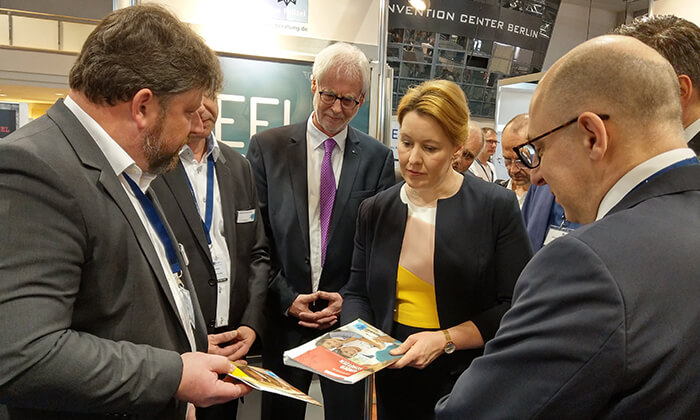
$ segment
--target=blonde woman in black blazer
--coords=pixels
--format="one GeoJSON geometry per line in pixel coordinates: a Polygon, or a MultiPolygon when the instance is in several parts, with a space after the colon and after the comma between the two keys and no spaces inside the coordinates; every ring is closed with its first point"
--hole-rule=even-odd
{"type": "Polygon", "coordinates": [[[516,198],[512,192],[473,177],[464,176],[451,168],[451,158],[460,148],[468,134],[469,115],[464,94],[455,83],[440,80],[426,82],[408,92],[399,105],[398,115],[400,124],[399,159],[402,175],[406,181],[364,201],[359,210],[351,277],[345,291],[341,321],[345,323],[360,317],[405,342],[391,353],[404,355],[392,367],[376,374],[379,419],[433,419],[436,400],[448,393],[459,375],[482,350],[484,343],[494,336],[502,316],[509,307],[515,281],[532,254],[516,198]],[[413,285],[422,291],[416,294],[413,285]],[[410,405],[405,399],[410,394],[410,405]]]}

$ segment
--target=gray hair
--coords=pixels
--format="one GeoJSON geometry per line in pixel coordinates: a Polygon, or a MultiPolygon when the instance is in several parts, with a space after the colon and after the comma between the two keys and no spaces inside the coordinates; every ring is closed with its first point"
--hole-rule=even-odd
{"type": "Polygon", "coordinates": [[[365,54],[358,48],[352,45],[342,42],[338,42],[330,45],[318,53],[314,62],[312,70],[312,78],[318,82],[331,71],[335,71],[338,77],[356,80],[360,80],[362,84],[362,90],[361,94],[365,94],[369,90],[370,82],[370,70],[369,61],[365,54]]]}

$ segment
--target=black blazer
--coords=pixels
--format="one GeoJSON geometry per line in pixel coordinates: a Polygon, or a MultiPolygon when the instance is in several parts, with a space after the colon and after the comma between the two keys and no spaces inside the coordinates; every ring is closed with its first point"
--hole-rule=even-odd
{"type": "MultiPolygon", "coordinates": [[[[306,121],[297,124],[267,130],[252,137],[247,156],[251,163],[255,175],[260,207],[271,249],[273,271],[269,287],[269,304],[273,312],[281,316],[298,295],[312,292],[309,240],[306,140],[306,121]]],[[[319,290],[337,292],[348,282],[357,210],[363,200],[394,184],[394,160],[391,151],[377,140],[349,126],[341,172],[331,220],[325,265],[320,280],[319,290]]],[[[288,330],[301,331],[295,320],[290,320],[284,334],[295,334],[288,330]]]]}
{"type": "Polygon", "coordinates": [[[183,164],[179,162],[174,170],[153,181],[153,188],[163,206],[165,214],[171,225],[179,242],[184,246],[189,260],[188,268],[192,276],[209,334],[230,330],[245,324],[255,330],[259,339],[263,333],[264,310],[269,272],[269,252],[263,224],[257,204],[257,196],[250,164],[240,153],[220,142],[221,154],[214,165],[221,199],[224,233],[231,262],[231,295],[228,327],[215,328],[217,289],[216,275],[201,219],[189,185],[183,164]],[[237,223],[238,211],[256,210],[253,222],[237,223]]]}
{"type": "MultiPolygon", "coordinates": [[[[441,328],[448,328],[469,320],[474,321],[486,342],[494,336],[502,316],[510,306],[511,296],[516,279],[532,255],[529,241],[515,196],[512,192],[476,177],[464,176],[461,189],[452,197],[438,201],[436,219],[434,268],[437,308],[441,328]]],[[[395,305],[397,272],[407,217],[407,207],[399,197],[402,183],[363,202],[358,217],[351,278],[345,291],[341,322],[346,323],[360,317],[387,332],[391,331],[395,305]]]]}

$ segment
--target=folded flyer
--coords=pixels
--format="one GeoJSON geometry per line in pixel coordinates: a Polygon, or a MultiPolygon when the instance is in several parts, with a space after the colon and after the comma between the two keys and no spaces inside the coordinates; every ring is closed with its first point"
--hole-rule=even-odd
{"type": "Polygon", "coordinates": [[[402,356],[391,356],[388,352],[402,343],[375,327],[358,318],[354,321],[293,349],[284,352],[284,364],[307,370],[340,383],[353,384],[393,363],[402,356]]]}
{"type": "Polygon", "coordinates": [[[299,400],[319,406],[323,405],[311,397],[292,386],[270,370],[258,367],[240,363],[230,362],[232,370],[229,375],[238,380],[258,390],[270,392],[299,400]]]}

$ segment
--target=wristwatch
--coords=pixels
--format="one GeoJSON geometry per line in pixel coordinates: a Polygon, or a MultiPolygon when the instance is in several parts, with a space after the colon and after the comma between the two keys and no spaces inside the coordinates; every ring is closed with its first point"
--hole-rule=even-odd
{"type": "Polygon", "coordinates": [[[446,343],[443,349],[444,353],[448,354],[452,354],[456,349],[456,345],[452,342],[451,337],[447,329],[446,329],[441,331],[444,333],[446,339],[446,343]]]}

